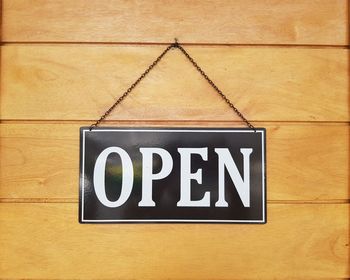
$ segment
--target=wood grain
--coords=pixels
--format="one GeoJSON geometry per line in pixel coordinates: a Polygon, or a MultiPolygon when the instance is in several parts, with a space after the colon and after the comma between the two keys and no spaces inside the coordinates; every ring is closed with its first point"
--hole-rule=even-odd
{"type": "MultiPolygon", "coordinates": [[[[346,200],[350,199],[348,174],[349,166],[349,126],[341,124],[336,125],[328,124],[278,124],[262,123],[267,129],[267,176],[268,200],[290,200],[295,201],[304,200],[321,201],[329,199],[336,200],[346,200]]],[[[1,152],[0,173],[1,186],[0,191],[0,198],[19,199],[23,198],[50,199],[61,199],[65,198],[77,201],[79,160],[79,127],[85,124],[49,124],[45,123],[29,124],[16,124],[1,124],[0,129],[1,138],[0,146],[1,152]]],[[[194,122],[174,123],[133,123],[115,123],[114,126],[195,126],[233,126],[229,123],[198,123],[194,122]]]]}
{"type": "Polygon", "coordinates": [[[244,279],[250,278],[269,279],[289,279],[293,278],[316,279],[346,278],[350,276],[348,267],[349,255],[349,204],[283,205],[268,205],[268,216],[269,222],[265,225],[183,225],[179,224],[147,225],[138,224],[120,225],[80,225],[77,220],[78,204],[32,204],[0,203],[0,269],[2,278],[37,279],[77,279],[244,279]]]}
{"type": "Polygon", "coordinates": [[[226,44],[301,44],[324,45],[348,45],[347,34],[347,0],[316,0],[312,1],[296,0],[275,1],[271,0],[256,1],[252,0],[221,1],[172,1],[168,0],[138,1],[80,0],[72,1],[38,0],[34,1],[14,0],[3,0],[3,41],[8,42],[31,42],[35,41],[68,42],[171,42],[175,36],[183,42],[193,43],[226,44]]]}
{"type": "MultiPolygon", "coordinates": [[[[94,120],[104,113],[114,102],[138,77],[160,53],[165,47],[153,46],[144,47],[132,46],[95,46],[39,45],[32,46],[13,45],[3,47],[2,53],[1,100],[1,119],[85,120],[94,120]]],[[[222,90],[249,120],[270,121],[349,121],[348,90],[349,79],[348,70],[348,50],[342,49],[267,48],[207,47],[187,47],[188,51],[222,90]]],[[[108,119],[117,120],[238,120],[238,118],[177,49],[169,52],[150,74],[115,110],[108,119]]]]}
{"type": "MultiPolygon", "coordinates": [[[[349,35],[349,2],[345,0],[260,0],[175,1],[81,0],[2,0],[2,30],[0,92],[0,279],[331,279],[350,279],[350,202],[350,184],[349,35]],[[91,124],[129,87],[174,37],[178,37],[190,54],[249,120],[256,125],[267,128],[267,225],[156,224],[98,225],[78,225],[79,127],[91,124]]],[[[156,68],[110,116],[106,124],[116,126],[181,126],[226,127],[243,125],[179,52],[174,50],[170,52],[156,68]]]]}

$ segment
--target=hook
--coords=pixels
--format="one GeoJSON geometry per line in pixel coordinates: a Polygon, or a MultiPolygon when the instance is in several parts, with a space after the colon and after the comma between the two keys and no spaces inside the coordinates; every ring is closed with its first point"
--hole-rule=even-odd
{"type": "Polygon", "coordinates": [[[174,43],[171,45],[175,48],[178,48],[179,45],[178,40],[177,38],[174,38],[174,43]]]}

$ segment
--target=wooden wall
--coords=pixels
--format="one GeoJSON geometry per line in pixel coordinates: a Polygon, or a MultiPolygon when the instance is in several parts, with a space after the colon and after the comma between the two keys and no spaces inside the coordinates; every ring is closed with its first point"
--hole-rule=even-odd
{"type": "MultiPolygon", "coordinates": [[[[180,1],[160,0],[144,1],[32,0],[3,0],[2,5],[1,85],[0,111],[1,115],[0,212],[0,279],[287,279],[337,279],[350,277],[349,250],[349,145],[349,2],[344,0],[292,0],[180,1]],[[262,225],[145,224],[137,225],[83,225],[78,223],[78,179],[79,127],[92,124],[154,59],[176,36],[199,64],[254,125],[267,127],[267,154],[268,224],[262,225]]],[[[112,114],[104,124],[126,126],[239,126],[243,125],[201,77],[178,50],[172,50],[156,68],[112,114]]]]}

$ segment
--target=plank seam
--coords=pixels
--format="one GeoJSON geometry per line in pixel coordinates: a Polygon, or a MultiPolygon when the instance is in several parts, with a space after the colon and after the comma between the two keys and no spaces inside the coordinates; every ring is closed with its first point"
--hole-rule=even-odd
{"type": "MultiPolygon", "coordinates": [[[[280,48],[302,48],[321,49],[325,48],[346,49],[350,48],[349,44],[338,45],[322,44],[255,44],[233,43],[201,43],[181,42],[181,45],[187,46],[210,47],[257,47],[280,48]]],[[[11,45],[109,45],[120,46],[118,45],[127,46],[165,46],[174,42],[168,42],[102,42],[94,41],[84,42],[56,41],[2,41],[2,46],[11,45]]]]}
{"type": "MultiPolygon", "coordinates": [[[[163,120],[151,119],[122,119],[120,120],[104,120],[103,124],[111,123],[109,124],[123,123],[159,123],[212,123],[216,123],[239,124],[243,122],[236,120],[205,120],[201,119],[197,120],[193,119],[189,120],[189,119],[178,120],[164,119],[163,120]]],[[[63,120],[57,119],[52,119],[48,120],[42,119],[0,119],[0,123],[5,124],[36,124],[40,123],[44,124],[57,123],[87,123],[94,122],[96,119],[77,120],[73,119],[67,119],[63,120]]],[[[304,120],[306,121],[290,120],[250,120],[250,122],[259,123],[273,123],[296,124],[334,124],[349,125],[350,121],[332,121],[330,120],[326,121],[304,120]]]]}
{"type": "MultiPolygon", "coordinates": [[[[0,203],[31,203],[35,204],[40,203],[71,203],[75,204],[78,203],[78,199],[74,198],[0,198],[0,203]]],[[[268,205],[269,204],[350,204],[350,199],[328,199],[326,200],[267,200],[268,205]]]]}

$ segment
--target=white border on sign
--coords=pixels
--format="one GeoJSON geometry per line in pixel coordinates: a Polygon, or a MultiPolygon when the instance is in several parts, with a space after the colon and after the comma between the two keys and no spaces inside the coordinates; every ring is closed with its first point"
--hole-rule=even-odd
{"type": "Polygon", "coordinates": [[[250,130],[231,130],[225,129],[221,130],[181,129],[176,130],[168,129],[101,129],[100,128],[97,130],[83,129],[83,140],[82,147],[83,151],[82,155],[81,186],[81,222],[106,222],[104,223],[113,222],[127,223],[129,222],[163,222],[198,223],[265,223],[265,201],[266,197],[265,192],[265,160],[264,156],[265,152],[264,133],[265,131],[262,129],[256,129],[256,131],[250,130]],[[206,132],[225,133],[232,132],[257,133],[261,133],[262,141],[262,213],[263,217],[262,220],[209,220],[187,219],[139,219],[105,220],[88,220],[84,219],[84,188],[85,180],[84,182],[85,166],[85,132],[113,132],[113,131],[136,132],[195,132],[193,133],[202,132],[206,132]]]}

